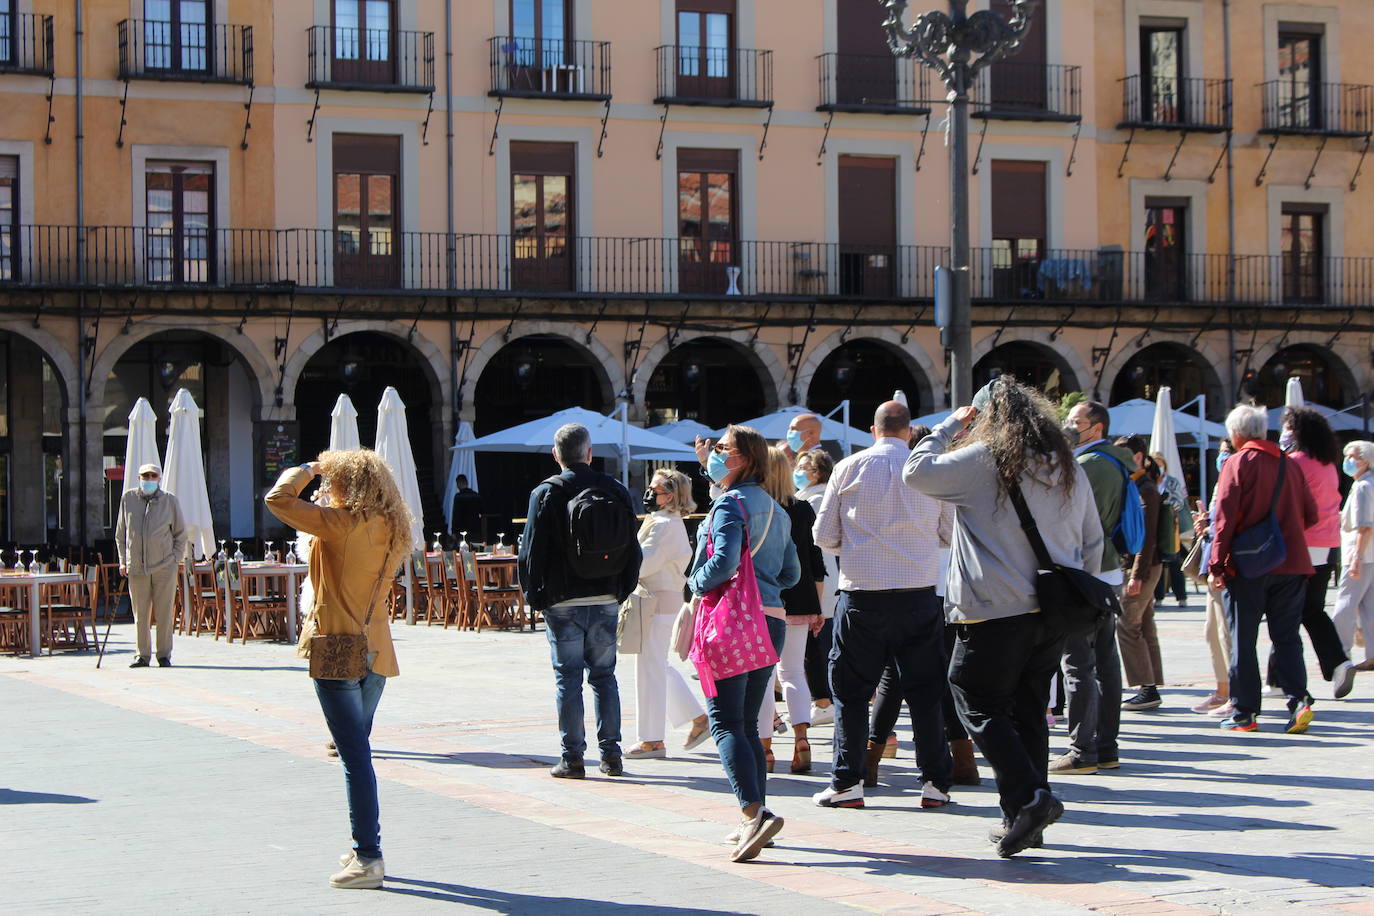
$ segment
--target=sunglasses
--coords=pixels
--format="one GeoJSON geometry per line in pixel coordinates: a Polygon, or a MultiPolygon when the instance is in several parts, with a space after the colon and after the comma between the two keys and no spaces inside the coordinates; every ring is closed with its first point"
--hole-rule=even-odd
{"type": "Polygon", "coordinates": [[[736,451],[733,446],[727,445],[723,443],[717,443],[712,446],[712,451],[718,453],[735,453],[736,451]]]}

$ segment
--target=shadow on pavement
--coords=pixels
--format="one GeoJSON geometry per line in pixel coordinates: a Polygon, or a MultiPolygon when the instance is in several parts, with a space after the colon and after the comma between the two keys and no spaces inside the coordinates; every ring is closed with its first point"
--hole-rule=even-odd
{"type": "Polygon", "coordinates": [[[675,914],[679,916],[717,916],[738,911],[651,905],[625,904],[604,900],[593,900],[563,897],[528,895],[470,886],[388,876],[382,890],[390,893],[488,909],[504,914],[544,914],[555,912],[563,916],[595,916],[599,914],[675,914]]]}
{"type": "Polygon", "coordinates": [[[80,796],[37,792],[0,788],[0,805],[39,804],[81,804],[96,803],[96,799],[80,796]]]}
{"type": "Polygon", "coordinates": [[[1093,862],[1122,868],[1139,867],[1151,878],[1160,877],[1156,869],[1170,866],[1192,870],[1212,871],[1234,877],[1243,872],[1268,878],[1283,877],[1322,887],[1374,887],[1374,856],[1359,854],[1310,854],[1290,852],[1274,855],[1250,855],[1214,851],[1184,852],[1174,850],[1124,849],[1053,844],[1056,851],[1090,853],[1093,862]]]}

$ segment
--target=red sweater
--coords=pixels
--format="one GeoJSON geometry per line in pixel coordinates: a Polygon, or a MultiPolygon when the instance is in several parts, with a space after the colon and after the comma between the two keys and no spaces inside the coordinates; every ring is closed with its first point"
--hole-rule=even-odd
{"type": "MultiPolygon", "coordinates": [[[[1277,478],[1281,453],[1276,444],[1265,440],[1250,440],[1222,466],[1212,507],[1214,540],[1209,571],[1229,579],[1237,574],[1231,555],[1231,545],[1235,536],[1259,523],[1267,514],[1277,478]]],[[[1282,490],[1275,509],[1286,550],[1286,560],[1271,574],[1312,575],[1314,571],[1308,555],[1305,531],[1317,523],[1318,511],[1301,468],[1296,462],[1289,461],[1282,490]]]]}

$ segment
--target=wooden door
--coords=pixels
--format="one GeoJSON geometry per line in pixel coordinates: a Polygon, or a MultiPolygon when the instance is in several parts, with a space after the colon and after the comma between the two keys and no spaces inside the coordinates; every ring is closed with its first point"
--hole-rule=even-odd
{"type": "Polygon", "coordinates": [[[839,161],[839,283],[841,295],[892,296],[895,288],[896,234],[896,160],[891,158],[840,156],[839,161]]]}
{"type": "Polygon", "coordinates": [[[332,82],[388,85],[396,83],[394,19],[392,0],[334,0],[332,40],[332,82]]]}
{"type": "Polygon", "coordinates": [[[887,14],[882,6],[869,0],[837,0],[837,42],[835,102],[844,105],[870,105],[893,104],[897,99],[897,59],[891,54],[882,24],[887,14]]]}
{"type": "Polygon", "coordinates": [[[566,291],[574,288],[575,201],[574,194],[576,144],[511,142],[512,198],[512,268],[514,288],[520,290],[566,291]]]}
{"type": "Polygon", "coordinates": [[[737,198],[738,150],[680,149],[678,155],[679,290],[685,292],[724,294],[729,286],[726,268],[739,265],[739,247],[737,229],[737,198]]]}
{"type": "Polygon", "coordinates": [[[397,288],[400,284],[399,198],[400,194],[400,138],[392,136],[334,134],[334,177],[335,285],[346,288],[397,288]]]}

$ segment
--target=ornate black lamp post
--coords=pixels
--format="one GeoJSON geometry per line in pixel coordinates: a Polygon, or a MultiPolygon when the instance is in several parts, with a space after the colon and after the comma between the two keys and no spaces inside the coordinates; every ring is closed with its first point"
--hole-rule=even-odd
{"type": "Polygon", "coordinates": [[[1029,29],[1031,9],[1037,0],[1009,0],[1011,12],[1009,20],[986,9],[967,15],[967,0],[949,0],[949,14],[933,10],[920,16],[909,30],[903,22],[909,0],[879,0],[889,11],[884,25],[893,55],[916,58],[936,71],[949,90],[951,146],[951,257],[952,277],[949,322],[944,342],[951,352],[951,404],[956,407],[972,402],[969,210],[968,191],[968,117],[969,89],[975,74],[1017,48],[1029,29]]]}

